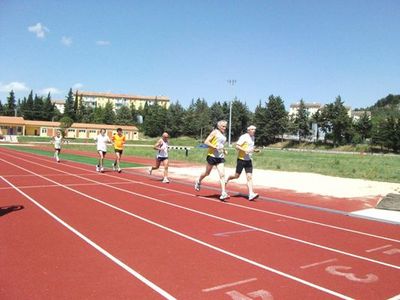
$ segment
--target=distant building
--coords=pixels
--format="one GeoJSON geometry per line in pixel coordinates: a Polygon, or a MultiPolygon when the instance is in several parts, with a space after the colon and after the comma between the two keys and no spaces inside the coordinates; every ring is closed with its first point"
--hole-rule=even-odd
{"type": "MultiPolygon", "coordinates": [[[[50,137],[54,136],[57,129],[60,129],[60,122],[40,121],[25,120],[21,117],[12,117],[0,116],[0,133],[4,135],[30,135],[46,137],[50,137]]],[[[102,124],[73,123],[71,127],[67,129],[66,136],[69,138],[93,138],[98,135],[101,129],[106,129],[106,133],[110,137],[116,132],[116,128],[120,127],[128,140],[139,140],[139,132],[137,126],[110,125],[102,124]]]]}
{"type": "Polygon", "coordinates": [[[64,112],[65,104],[65,100],[53,100],[52,103],[56,105],[55,106],[62,115],[64,112]]]}
{"type": "MultiPolygon", "coordinates": [[[[309,117],[312,117],[317,111],[322,109],[325,106],[321,104],[316,102],[308,103],[305,102],[304,104],[306,109],[309,113],[309,117]]],[[[300,105],[300,102],[296,103],[290,104],[289,115],[290,116],[294,117],[297,116],[300,105]]]]}
{"type": "Polygon", "coordinates": [[[353,119],[353,121],[357,121],[356,122],[366,113],[369,118],[371,118],[371,113],[370,111],[360,110],[358,111],[351,111],[351,115],[353,119]]]}
{"type": "Polygon", "coordinates": [[[170,104],[170,99],[165,96],[143,96],[135,95],[117,94],[105,93],[91,92],[77,91],[74,95],[74,97],[78,96],[80,102],[81,100],[85,106],[94,108],[97,107],[104,107],[108,101],[113,104],[114,110],[117,110],[123,106],[129,107],[133,104],[137,110],[139,107],[144,107],[146,103],[150,105],[157,104],[166,108],[168,108],[170,104]]]}

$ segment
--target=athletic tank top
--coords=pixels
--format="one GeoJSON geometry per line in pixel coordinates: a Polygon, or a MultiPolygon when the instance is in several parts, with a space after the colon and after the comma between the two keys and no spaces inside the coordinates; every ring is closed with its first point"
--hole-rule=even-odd
{"type": "Polygon", "coordinates": [[[162,149],[158,150],[157,157],[168,157],[168,142],[165,142],[163,139],[160,147],[162,149]]]}
{"type": "Polygon", "coordinates": [[[218,130],[217,129],[217,133],[210,141],[213,146],[217,148],[217,149],[210,147],[208,149],[208,154],[206,155],[211,156],[217,158],[222,158],[225,156],[224,155],[223,151],[219,151],[218,149],[224,149],[223,148],[226,141],[226,137],[218,130]]]}

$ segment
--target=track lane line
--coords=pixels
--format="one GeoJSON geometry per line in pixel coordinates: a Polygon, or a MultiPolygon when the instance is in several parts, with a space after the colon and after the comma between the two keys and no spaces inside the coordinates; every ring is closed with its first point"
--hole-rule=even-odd
{"type": "MultiPolygon", "coordinates": [[[[310,246],[337,253],[354,258],[370,262],[392,268],[400,270],[400,266],[395,265],[351,253],[337,249],[321,245],[303,240],[278,233],[254,226],[231,220],[207,213],[169,202],[142,194],[130,191],[109,185],[92,179],[88,179],[74,174],[69,174],[82,179],[88,181],[110,188],[126,193],[134,195],[171,206],[215,219],[240,226],[289,240],[310,246]]],[[[52,180],[19,166],[6,161],[2,159],[1,160],[5,162],[21,169],[30,173],[35,174],[39,177],[60,186],[72,191],[83,196],[102,203],[107,203],[100,200],[87,194],[74,190],[64,185],[52,180]]],[[[28,161],[26,162],[33,164],[38,164],[34,162],[28,161]]],[[[59,171],[69,175],[67,171],[59,171]]],[[[54,169],[51,167],[45,167],[47,168],[54,169]]],[[[20,160],[27,161],[22,159],[20,160]]]]}
{"type": "MultiPolygon", "coordinates": [[[[251,207],[244,206],[239,204],[231,203],[228,202],[223,205],[228,205],[244,209],[285,218],[297,221],[325,227],[356,234],[375,238],[395,242],[400,243],[400,240],[383,236],[381,236],[369,233],[351,229],[328,224],[305,219],[283,214],[268,211],[251,207]]],[[[188,196],[194,196],[194,194],[168,188],[164,187],[156,186],[139,181],[120,177],[105,173],[102,175],[126,181],[128,183],[133,183],[141,185],[177,193],[188,196]]],[[[26,157],[33,157],[36,159],[50,163],[50,161],[37,156],[37,155],[30,154],[26,155],[24,152],[20,152],[26,157]]],[[[205,200],[219,203],[221,201],[211,199],[201,196],[195,196],[205,200]]],[[[68,167],[81,170],[88,171],[87,169],[71,165],[63,165],[68,167]]],[[[140,174],[131,174],[137,176],[141,176],[148,177],[140,174]]],[[[95,174],[98,172],[91,171],[95,174]]],[[[72,175],[74,173],[67,173],[72,175]]],[[[65,171],[57,170],[63,172],[65,171]]]]}
{"type": "Polygon", "coordinates": [[[26,198],[32,203],[38,207],[55,220],[98,251],[113,262],[129,273],[152,289],[167,299],[174,300],[177,299],[171,295],[143,276],[127,265],[107,251],[84,235],[76,229],[58,217],[49,210],[43,206],[38,202],[27,194],[14,185],[2,176],[0,176],[1,179],[9,185],[16,191],[22,195],[26,198]]]}
{"type": "MultiPolygon", "coordinates": [[[[125,210],[101,200],[81,192],[72,189],[54,181],[46,178],[29,170],[0,159],[1,160],[20,169],[30,173],[49,181],[53,182],[61,187],[83,196],[101,204],[138,219],[169,232],[182,237],[196,243],[214,250],[239,260],[289,279],[318,290],[342,299],[354,299],[348,296],[326,288],[305,280],[270,267],[257,262],[242,256],[233,253],[200,240],[163,225],[125,210]]],[[[58,221],[59,220],[63,222],[62,224],[80,237],[82,234],[78,235],[79,232],[75,230],[70,226],[57,217],[36,201],[17,187],[14,186],[16,190],[26,197],[58,221]]],[[[12,183],[0,176],[4,181],[13,186],[12,183]]],[[[101,249],[103,249],[93,242],[92,243],[101,249]]],[[[175,298],[166,298],[170,300],[175,298]]],[[[86,238],[85,241],[90,239],[86,238]]]]}

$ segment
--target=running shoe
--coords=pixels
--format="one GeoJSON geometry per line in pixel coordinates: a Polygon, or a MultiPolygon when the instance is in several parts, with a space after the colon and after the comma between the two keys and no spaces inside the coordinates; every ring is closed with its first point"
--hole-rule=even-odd
{"type": "Polygon", "coordinates": [[[101,167],[100,172],[103,173],[104,173],[104,169],[105,168],[101,167]]]}
{"type": "Polygon", "coordinates": [[[229,195],[225,192],[223,192],[220,197],[219,199],[222,201],[224,201],[229,198],[229,195]]]}
{"type": "Polygon", "coordinates": [[[194,186],[196,191],[200,191],[201,187],[201,185],[199,181],[200,180],[196,180],[195,182],[195,186],[194,186]]]}
{"type": "Polygon", "coordinates": [[[120,169],[119,167],[117,171],[119,172],[117,173],[119,173],[123,172],[122,171],[121,167],[120,169]]]}
{"type": "Polygon", "coordinates": [[[169,183],[170,182],[168,178],[166,177],[165,176],[162,182],[163,183],[169,183]]]}
{"type": "Polygon", "coordinates": [[[116,167],[114,162],[112,165],[113,172],[114,171],[116,171],[116,167]]]}
{"type": "Polygon", "coordinates": [[[148,174],[151,175],[152,173],[152,168],[151,166],[148,170],[148,174]]]}
{"type": "Polygon", "coordinates": [[[96,171],[99,172],[100,170],[99,165],[96,165],[96,171]]]}
{"type": "Polygon", "coordinates": [[[252,201],[259,197],[260,196],[256,193],[250,193],[248,197],[249,201],[252,201]]]}

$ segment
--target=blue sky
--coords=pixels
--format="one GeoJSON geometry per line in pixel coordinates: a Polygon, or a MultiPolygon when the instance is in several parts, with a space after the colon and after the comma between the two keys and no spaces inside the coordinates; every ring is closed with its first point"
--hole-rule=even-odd
{"type": "Polygon", "coordinates": [[[236,96],[253,110],[260,100],[264,101],[272,94],[281,96],[287,106],[302,99],[307,102],[331,103],[339,95],[352,108],[369,106],[390,93],[400,95],[400,1],[378,0],[284,1],[253,0],[151,1],[91,1],[64,0],[60,1],[0,0],[0,99],[4,103],[11,87],[18,97],[26,96],[31,89],[38,94],[51,92],[53,99],[64,99],[70,87],[86,91],[147,95],[165,95],[187,107],[192,99],[203,98],[210,103],[231,99],[236,96]],[[237,81],[233,87],[226,82],[231,78],[237,81]]]}

